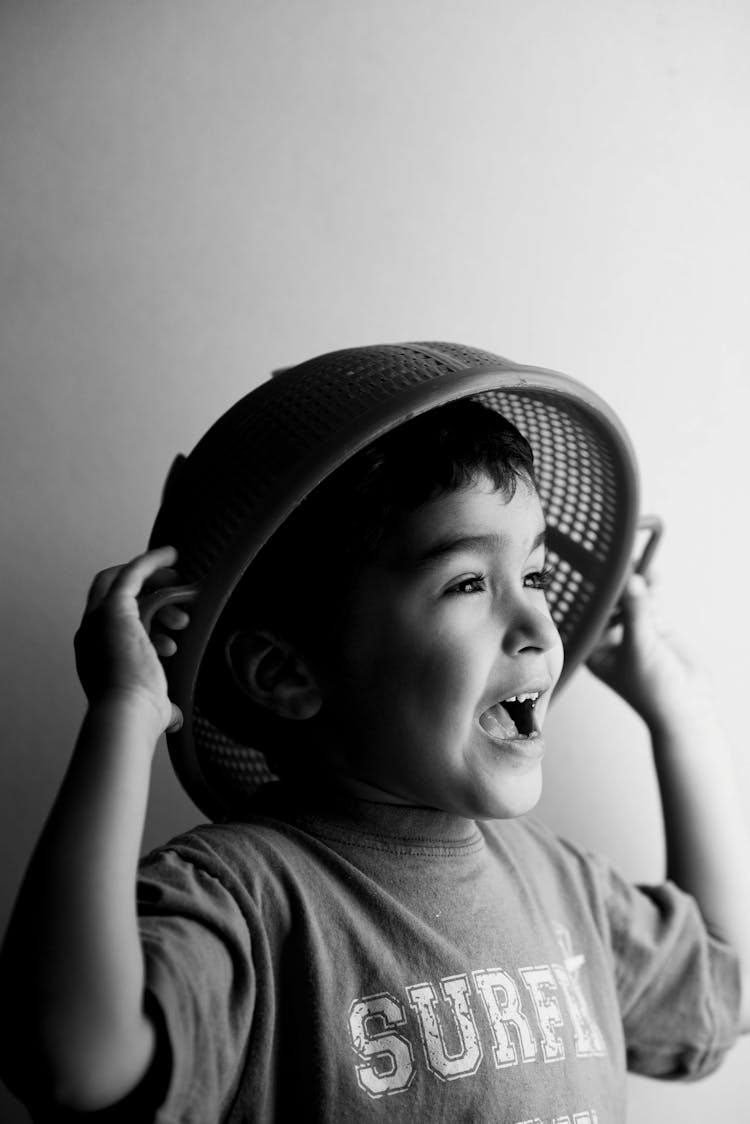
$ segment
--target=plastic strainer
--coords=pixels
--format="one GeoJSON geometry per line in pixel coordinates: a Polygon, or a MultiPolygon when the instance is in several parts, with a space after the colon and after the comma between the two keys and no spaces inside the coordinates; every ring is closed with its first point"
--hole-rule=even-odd
{"type": "MultiPolygon", "coordinates": [[[[184,713],[182,730],[167,736],[170,755],[179,780],[202,811],[214,820],[240,817],[248,796],[271,776],[260,751],[236,742],[200,712],[196,696],[207,648],[230,596],[262,547],[293,510],[325,477],[372,440],[415,415],[458,398],[474,397],[505,415],[525,436],[533,448],[538,486],[548,525],[548,557],[556,572],[547,598],[566,651],[562,685],[595,645],[627,578],[638,518],[638,477],[632,446],[618,418],[601,398],[574,379],[553,371],[517,364],[487,352],[454,344],[433,342],[363,347],[333,352],[285,370],[252,390],[218,419],[187,457],[178,457],[169,476],[149,545],[173,544],[178,550],[180,575],[194,591],[190,627],[175,634],[179,650],[165,662],[171,697],[184,713]]],[[[158,605],[177,598],[179,590],[161,592],[158,605]]]]}

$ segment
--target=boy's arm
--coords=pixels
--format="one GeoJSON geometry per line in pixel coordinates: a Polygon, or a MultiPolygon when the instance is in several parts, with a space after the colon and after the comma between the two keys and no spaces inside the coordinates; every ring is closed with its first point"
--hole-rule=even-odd
{"type": "MultiPolygon", "coordinates": [[[[79,673],[90,705],[64,781],[29,866],[3,946],[0,968],[3,992],[2,1029],[5,1078],[18,1087],[23,1095],[31,1093],[72,1108],[90,1110],[114,1103],[133,1089],[148,1070],[155,1050],[155,1030],[143,1010],[144,966],[138,932],[135,887],[153,753],[160,733],[181,718],[167,697],[166,682],[155,648],[168,655],[175,643],[159,636],[152,643],[140,621],[137,599],[145,584],[162,585],[176,554],[170,548],[145,554],[126,566],[102,573],[92,587],[87,612],[75,641],[79,673]]],[[[184,626],[186,615],[172,615],[172,627],[184,626]]]]}
{"type": "Polygon", "coordinates": [[[732,946],[739,958],[742,976],[741,1030],[750,1031],[750,838],[731,764],[731,752],[711,706],[706,687],[689,659],[657,625],[647,586],[643,578],[633,576],[623,598],[622,636],[609,637],[587,662],[591,670],[629,702],[645,721],[650,731],[664,817],[668,877],[695,898],[710,932],[732,946]]]}

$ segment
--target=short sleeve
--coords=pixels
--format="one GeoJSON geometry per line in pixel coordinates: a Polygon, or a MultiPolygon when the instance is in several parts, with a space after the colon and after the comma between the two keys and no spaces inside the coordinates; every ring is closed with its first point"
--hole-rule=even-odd
{"type": "Polygon", "coordinates": [[[669,881],[657,886],[633,886],[608,868],[602,866],[616,977],[626,1042],[628,1070],[653,1077],[695,1079],[714,1071],[737,1038],[740,994],[739,964],[733,950],[708,932],[695,900],[669,881]]]}
{"type": "Polygon", "coordinates": [[[142,864],[138,886],[139,925],[146,966],[146,989],[151,1002],[157,1005],[171,1063],[171,1070],[165,1099],[154,1119],[160,1124],[217,1122],[224,1118],[236,1095],[252,1018],[255,991],[248,920],[236,897],[220,877],[183,858],[176,850],[165,850],[148,857],[142,864]]]}

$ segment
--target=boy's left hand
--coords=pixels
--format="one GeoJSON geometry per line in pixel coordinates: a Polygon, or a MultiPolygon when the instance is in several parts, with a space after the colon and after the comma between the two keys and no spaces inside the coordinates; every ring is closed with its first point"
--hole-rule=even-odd
{"type": "Polygon", "coordinates": [[[586,662],[589,669],[633,707],[650,726],[695,704],[705,705],[707,693],[706,684],[683,644],[661,621],[655,607],[652,590],[643,576],[634,573],[629,580],[621,599],[622,622],[608,629],[586,662]]]}

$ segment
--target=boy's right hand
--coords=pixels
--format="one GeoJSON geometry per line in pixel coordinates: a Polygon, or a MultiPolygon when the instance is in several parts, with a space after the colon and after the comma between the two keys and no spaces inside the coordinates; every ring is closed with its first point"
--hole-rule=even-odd
{"type": "MultiPolygon", "coordinates": [[[[142,620],[139,599],[165,586],[176,584],[177,572],[170,568],[178,558],[174,547],[163,547],[140,555],[127,564],[108,568],[97,575],[91,586],[83,619],[74,639],[77,672],[90,705],[109,699],[122,698],[141,700],[155,709],[159,722],[159,732],[178,730],[182,724],[182,712],[169,700],[166,676],[160,660],[173,654],[176,649],[175,640],[155,630],[150,636],[142,620]]],[[[189,622],[187,611],[175,605],[167,605],[156,614],[155,621],[172,630],[184,628],[189,622]]]]}

